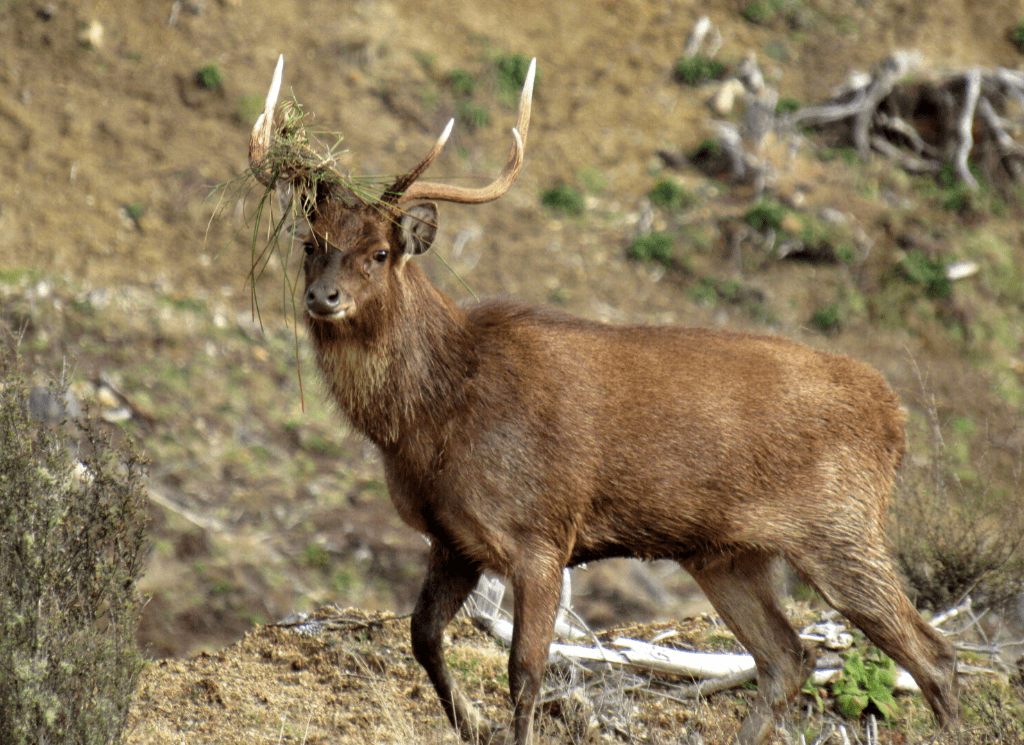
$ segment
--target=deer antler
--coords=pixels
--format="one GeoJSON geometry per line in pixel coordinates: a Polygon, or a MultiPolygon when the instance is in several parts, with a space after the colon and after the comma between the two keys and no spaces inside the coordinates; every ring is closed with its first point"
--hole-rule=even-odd
{"type": "Polygon", "coordinates": [[[516,179],[522,167],[528,131],[536,66],[536,58],[531,61],[520,98],[518,117],[516,127],[512,129],[513,143],[508,160],[499,176],[488,186],[477,188],[459,187],[443,184],[416,182],[420,175],[430,166],[440,153],[450,134],[454,120],[450,122],[426,158],[410,171],[401,177],[386,191],[381,201],[387,204],[398,204],[413,200],[428,199],[470,204],[477,204],[495,200],[504,194],[516,179]]]}
{"type": "MultiPolygon", "coordinates": [[[[507,162],[498,177],[488,186],[477,188],[458,187],[442,184],[420,183],[416,181],[438,157],[451,133],[455,120],[450,121],[432,149],[422,161],[385,191],[381,201],[385,205],[395,205],[413,200],[430,199],[471,204],[483,203],[496,199],[506,192],[517,177],[522,167],[528,131],[537,59],[533,59],[528,69],[520,99],[517,126],[512,129],[513,143],[507,162]]],[[[283,54],[278,60],[263,111],[255,123],[250,139],[249,156],[250,168],[255,178],[267,187],[272,186],[277,175],[268,168],[266,160],[273,141],[274,127],[274,115],[281,84],[283,69],[283,54]]]]}
{"type": "Polygon", "coordinates": [[[268,172],[265,166],[265,160],[271,146],[273,129],[274,115],[282,79],[283,67],[283,53],[277,63],[263,111],[255,123],[250,139],[249,154],[250,167],[253,174],[258,181],[268,187],[272,185],[273,179],[273,174],[268,172]]]}

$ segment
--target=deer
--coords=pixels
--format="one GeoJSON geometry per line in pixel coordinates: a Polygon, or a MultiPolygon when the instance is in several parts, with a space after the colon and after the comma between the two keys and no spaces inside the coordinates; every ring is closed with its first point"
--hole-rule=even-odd
{"type": "MultiPolygon", "coordinates": [[[[512,186],[524,164],[536,59],[523,86],[510,154],[499,175],[488,186],[468,187],[418,180],[440,154],[453,127],[451,121],[426,157],[373,200],[338,185],[310,187],[295,232],[303,247],[305,325],[326,390],[344,418],[379,450],[391,501],[403,521],[430,539],[426,577],[411,617],[411,650],[431,681],[449,722],[465,741],[529,743],[560,595],[563,569],[605,558],[674,559],[692,577],[756,664],[758,691],[733,740],[742,745],[759,744],[771,732],[814,669],[815,653],[805,648],[784,612],[777,573],[786,563],[916,680],[940,727],[958,722],[956,655],[951,644],[919,615],[905,593],[889,551],[884,522],[893,481],[905,453],[905,412],[881,374],[865,363],[778,337],[704,328],[607,324],[505,298],[459,304],[437,289],[414,259],[431,248],[438,230],[438,201],[474,205],[498,199],[512,186]],[[486,571],[506,578],[513,590],[513,633],[507,665],[512,718],[503,726],[484,719],[460,689],[444,659],[443,632],[486,571]]],[[[275,110],[284,64],[279,58],[264,110],[250,135],[250,172],[270,191],[301,172],[268,160],[276,138],[275,110]]]]}

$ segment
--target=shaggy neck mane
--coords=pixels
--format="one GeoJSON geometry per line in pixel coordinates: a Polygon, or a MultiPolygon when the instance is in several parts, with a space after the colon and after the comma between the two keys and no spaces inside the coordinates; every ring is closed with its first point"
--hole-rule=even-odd
{"type": "Polygon", "coordinates": [[[475,373],[477,365],[465,312],[430,284],[418,266],[410,264],[394,274],[393,303],[381,302],[375,306],[360,308],[355,318],[338,323],[307,319],[321,372],[337,405],[355,427],[385,452],[412,441],[430,441],[430,434],[451,419],[451,412],[463,402],[465,382],[475,373]]]}

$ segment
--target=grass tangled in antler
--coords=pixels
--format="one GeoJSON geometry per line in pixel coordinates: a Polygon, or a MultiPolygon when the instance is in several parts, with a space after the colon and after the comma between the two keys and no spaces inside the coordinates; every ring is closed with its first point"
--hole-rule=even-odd
{"type": "Polygon", "coordinates": [[[246,278],[249,285],[253,318],[263,327],[257,284],[276,253],[282,266],[282,308],[291,318],[294,333],[296,365],[303,402],[298,330],[300,311],[296,298],[299,286],[298,267],[293,276],[288,269],[297,234],[302,224],[313,211],[318,195],[371,204],[377,202],[390,180],[382,176],[355,176],[343,174],[338,167],[339,157],[346,151],[341,148],[342,135],[314,130],[310,124],[312,118],[296,100],[282,102],[277,113],[278,124],[263,164],[269,182],[267,186],[250,170],[220,188],[225,189],[214,215],[218,214],[226,201],[244,202],[255,193],[258,197],[255,208],[245,224],[252,226],[250,267],[246,278]],[[333,143],[323,146],[320,139],[333,143]]]}

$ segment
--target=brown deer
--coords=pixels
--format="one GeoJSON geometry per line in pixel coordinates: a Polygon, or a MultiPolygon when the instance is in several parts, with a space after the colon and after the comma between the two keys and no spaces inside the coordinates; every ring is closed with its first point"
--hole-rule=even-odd
{"type": "MultiPolygon", "coordinates": [[[[487,569],[508,578],[514,590],[514,631],[508,668],[515,744],[527,745],[557,609],[563,568],[608,557],[672,558],[692,574],[723,619],[756,660],[759,692],[736,737],[741,744],[761,742],[813,670],[814,654],[804,648],[781,608],[774,570],[783,559],[916,679],[941,725],[957,720],[955,651],[909,603],[889,555],[883,523],[890,489],[904,453],[904,417],[897,399],[878,372],[863,363],[773,337],[702,329],[606,325],[506,299],[459,306],[433,286],[411,257],[429,250],[437,232],[437,205],[424,199],[476,204],[498,198],[510,187],[522,165],[531,105],[533,66],[522,93],[509,161],[493,184],[476,190],[416,181],[441,152],[451,123],[426,158],[372,202],[338,187],[314,186],[304,217],[305,312],[323,379],[341,413],[382,452],[389,494],[402,519],[431,538],[427,576],[412,617],[412,649],[431,680],[449,720],[467,740],[491,741],[510,734],[484,721],[460,690],[443,658],[443,631],[487,569]]],[[[275,140],[274,114],[281,73],[279,61],[264,113],[254,129],[250,147],[251,172],[269,188],[294,176],[267,158],[275,140]]]]}

